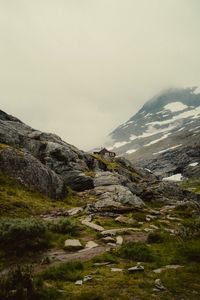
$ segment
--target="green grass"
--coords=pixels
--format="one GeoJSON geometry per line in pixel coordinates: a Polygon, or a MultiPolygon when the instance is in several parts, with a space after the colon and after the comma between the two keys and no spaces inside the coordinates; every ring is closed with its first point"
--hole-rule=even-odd
{"type": "Polygon", "coordinates": [[[147,246],[146,244],[142,243],[128,242],[121,246],[121,247],[118,252],[118,255],[123,258],[131,260],[137,262],[150,262],[154,261],[154,258],[150,250],[147,246]]]}
{"type": "Polygon", "coordinates": [[[106,166],[108,170],[114,170],[118,169],[119,166],[120,165],[113,160],[114,159],[110,160],[106,159],[105,157],[97,154],[92,154],[93,157],[98,160],[106,166]]]}
{"type": "Polygon", "coordinates": [[[32,215],[38,215],[50,211],[58,209],[65,209],[69,208],[72,203],[75,206],[79,199],[75,194],[71,192],[64,200],[60,201],[51,199],[22,185],[4,174],[0,173],[0,216],[22,217],[26,217],[32,215]]]}
{"type": "Polygon", "coordinates": [[[69,261],[71,262],[64,263],[54,267],[51,267],[44,271],[40,276],[43,280],[47,280],[66,281],[75,281],[82,278],[83,271],[84,269],[84,265],[82,262],[78,261],[69,261]]]}
{"type": "Polygon", "coordinates": [[[182,183],[182,187],[186,189],[195,193],[200,194],[200,178],[191,178],[191,179],[183,181],[182,183]]]}

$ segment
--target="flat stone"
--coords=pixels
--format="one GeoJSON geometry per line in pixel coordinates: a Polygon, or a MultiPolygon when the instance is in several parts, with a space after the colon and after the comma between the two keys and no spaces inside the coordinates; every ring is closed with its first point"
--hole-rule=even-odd
{"type": "Polygon", "coordinates": [[[110,264],[110,262],[104,262],[100,263],[95,263],[92,265],[96,267],[101,266],[105,266],[110,264]]]}
{"type": "Polygon", "coordinates": [[[77,250],[82,248],[83,247],[79,240],[75,239],[67,239],[64,244],[65,249],[68,250],[66,249],[73,250],[77,250]]]}
{"type": "Polygon", "coordinates": [[[151,228],[144,228],[144,231],[148,233],[151,232],[153,232],[155,230],[151,228]]]}
{"type": "Polygon", "coordinates": [[[114,272],[122,272],[124,270],[120,268],[111,268],[111,271],[114,272]]]}
{"type": "Polygon", "coordinates": [[[164,267],[153,270],[154,273],[161,273],[161,272],[166,270],[169,269],[177,269],[182,267],[184,266],[178,265],[168,265],[164,266],[164,267]]]}
{"type": "Polygon", "coordinates": [[[85,277],[84,275],[83,282],[86,282],[92,280],[93,277],[90,275],[86,275],[85,277]]]}
{"type": "Polygon", "coordinates": [[[69,210],[68,211],[69,216],[73,216],[78,214],[82,212],[83,212],[83,208],[81,207],[75,207],[69,210]]]}
{"type": "Polygon", "coordinates": [[[119,222],[120,223],[128,224],[132,225],[137,223],[137,221],[128,217],[121,215],[119,216],[116,218],[115,217],[115,221],[119,222]]]}
{"type": "Polygon", "coordinates": [[[119,228],[115,229],[111,229],[102,231],[101,234],[107,236],[114,236],[118,233],[126,233],[132,231],[140,231],[140,229],[136,228],[119,228]]]}
{"type": "Polygon", "coordinates": [[[82,220],[81,222],[82,224],[87,226],[95,230],[100,232],[104,231],[104,228],[103,227],[92,222],[90,222],[86,220],[82,220]]]}
{"type": "Polygon", "coordinates": [[[82,285],[83,284],[83,280],[77,280],[75,283],[75,285],[82,285]]]}
{"type": "Polygon", "coordinates": [[[123,243],[123,237],[121,236],[117,236],[116,239],[116,244],[118,245],[122,245],[123,243]]]}
{"type": "Polygon", "coordinates": [[[144,267],[140,265],[135,266],[130,268],[128,268],[129,273],[142,272],[144,272],[144,267]]]}
{"type": "Polygon", "coordinates": [[[107,243],[110,243],[108,242],[113,243],[114,241],[114,244],[116,240],[114,240],[116,239],[110,236],[108,236],[101,239],[107,243]]]}
{"type": "Polygon", "coordinates": [[[153,229],[158,230],[160,228],[158,227],[157,226],[152,224],[153,225],[149,225],[149,227],[151,227],[153,229]]]}
{"type": "Polygon", "coordinates": [[[91,249],[99,246],[98,245],[98,244],[92,241],[88,241],[85,246],[85,248],[91,249]]]}

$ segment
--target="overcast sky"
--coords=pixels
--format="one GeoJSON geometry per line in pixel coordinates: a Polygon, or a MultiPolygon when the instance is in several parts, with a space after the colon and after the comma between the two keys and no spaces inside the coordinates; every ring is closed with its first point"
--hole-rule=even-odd
{"type": "Polygon", "coordinates": [[[33,127],[40,130],[57,133],[65,140],[85,150],[102,144],[106,136],[116,127],[133,115],[148,99],[161,90],[173,86],[200,86],[200,0],[16,0],[0,0],[0,97],[1,109],[21,119],[33,127]]]}

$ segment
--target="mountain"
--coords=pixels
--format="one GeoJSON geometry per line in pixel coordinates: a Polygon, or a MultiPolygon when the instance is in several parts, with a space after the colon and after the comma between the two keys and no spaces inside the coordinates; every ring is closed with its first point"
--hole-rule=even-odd
{"type": "Polygon", "coordinates": [[[118,155],[123,156],[129,159],[137,165],[147,168],[159,175],[163,177],[167,177],[176,174],[180,174],[177,176],[192,177],[199,176],[200,172],[200,92],[198,88],[194,87],[192,88],[179,88],[167,90],[155,96],[147,102],[144,105],[138,112],[126,122],[121,125],[110,134],[110,138],[112,139],[112,143],[109,148],[116,152],[118,155]]]}
{"type": "Polygon", "coordinates": [[[175,201],[183,197],[183,191],[175,185],[173,197],[167,191],[168,184],[158,180],[156,176],[143,169],[136,169],[132,163],[123,158],[112,158],[108,159],[100,156],[86,153],[65,142],[55,134],[45,133],[34,129],[15,118],[0,110],[0,171],[4,173],[23,185],[31,188],[49,197],[56,199],[62,199],[66,197],[68,188],[69,187],[78,192],[89,191],[96,196],[98,201],[92,206],[92,209],[100,209],[106,210],[106,207],[111,207],[115,210],[126,209],[127,205],[133,206],[141,205],[146,201],[157,199],[163,199],[163,201],[175,201]]]}
{"type": "Polygon", "coordinates": [[[102,300],[117,299],[160,299],[161,292],[165,299],[197,299],[200,294],[200,275],[197,266],[200,258],[199,231],[199,184],[193,192],[176,183],[160,180],[158,176],[142,168],[136,168],[134,164],[122,157],[108,157],[98,154],[86,153],[67,143],[56,135],[35,130],[18,119],[0,110],[0,299],[7,300],[53,299],[57,300],[72,299],[98,299],[102,300]]]}

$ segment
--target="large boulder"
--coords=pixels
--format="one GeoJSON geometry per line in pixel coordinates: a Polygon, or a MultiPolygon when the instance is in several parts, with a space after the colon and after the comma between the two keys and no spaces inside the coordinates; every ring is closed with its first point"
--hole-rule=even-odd
{"type": "Polygon", "coordinates": [[[66,187],[63,180],[54,172],[41,163],[41,162],[27,152],[2,144],[0,144],[0,171],[10,176],[26,186],[33,188],[38,191],[52,198],[64,198],[66,195],[66,187]]]}

